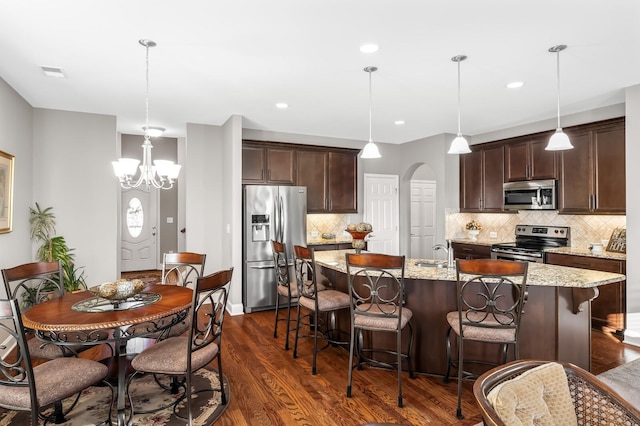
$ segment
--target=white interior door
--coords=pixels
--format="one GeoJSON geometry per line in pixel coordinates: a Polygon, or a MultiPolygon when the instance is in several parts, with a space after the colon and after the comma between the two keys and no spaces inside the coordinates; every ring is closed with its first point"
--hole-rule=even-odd
{"type": "Polygon", "coordinates": [[[399,255],[399,179],[397,175],[364,174],[364,221],[372,225],[373,231],[368,237],[368,251],[373,252],[395,255],[399,255]]]}
{"type": "Polygon", "coordinates": [[[412,180],[410,183],[410,204],[411,208],[410,217],[410,236],[411,258],[433,259],[433,252],[432,248],[435,244],[436,196],[436,181],[412,180]]]}
{"type": "Polygon", "coordinates": [[[121,239],[121,271],[156,270],[158,265],[157,256],[158,227],[157,220],[157,191],[154,187],[148,191],[144,188],[121,190],[122,201],[121,206],[121,239]]]}

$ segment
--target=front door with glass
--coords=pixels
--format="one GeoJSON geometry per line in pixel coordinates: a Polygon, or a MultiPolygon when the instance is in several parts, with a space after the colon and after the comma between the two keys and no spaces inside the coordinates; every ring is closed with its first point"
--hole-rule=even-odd
{"type": "Polygon", "coordinates": [[[121,217],[121,272],[147,270],[154,270],[158,268],[157,253],[157,241],[158,237],[157,220],[157,191],[153,188],[149,191],[139,188],[134,189],[122,190],[121,217]]]}

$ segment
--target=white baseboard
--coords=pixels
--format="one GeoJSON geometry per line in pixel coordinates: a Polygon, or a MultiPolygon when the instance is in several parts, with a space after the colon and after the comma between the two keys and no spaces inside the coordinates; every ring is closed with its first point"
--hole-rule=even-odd
{"type": "Polygon", "coordinates": [[[241,304],[233,304],[229,302],[227,302],[227,311],[230,315],[234,316],[239,315],[243,315],[244,313],[243,305],[241,304]]]}
{"type": "Polygon", "coordinates": [[[13,351],[16,346],[16,340],[11,337],[7,336],[4,341],[0,343],[0,347],[4,349],[0,349],[0,358],[4,360],[4,359],[7,355],[13,351]]]}

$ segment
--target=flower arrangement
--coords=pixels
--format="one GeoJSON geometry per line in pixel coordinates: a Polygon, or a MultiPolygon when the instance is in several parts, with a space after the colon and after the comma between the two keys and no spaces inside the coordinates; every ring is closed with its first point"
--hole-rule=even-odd
{"type": "Polygon", "coordinates": [[[472,221],[466,224],[465,226],[467,230],[482,230],[482,228],[481,224],[474,220],[472,220],[472,221]]]}

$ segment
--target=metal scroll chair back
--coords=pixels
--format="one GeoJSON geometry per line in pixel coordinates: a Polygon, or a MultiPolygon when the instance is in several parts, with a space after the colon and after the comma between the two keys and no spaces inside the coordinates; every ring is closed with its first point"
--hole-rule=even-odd
{"type": "Polygon", "coordinates": [[[206,254],[195,253],[191,252],[179,252],[175,253],[165,253],[162,268],[162,284],[173,284],[193,288],[196,279],[203,276],[206,258],[206,254]]]}
{"type": "Polygon", "coordinates": [[[63,277],[63,270],[60,260],[52,262],[37,262],[29,263],[2,270],[3,279],[5,287],[7,298],[20,300],[20,305],[23,310],[29,307],[56,297],[64,296],[63,277]]]}
{"type": "MultiPolygon", "coordinates": [[[[56,405],[55,422],[60,423],[66,421],[62,413],[60,401],[71,396],[78,394],[84,389],[102,380],[107,376],[108,368],[99,362],[79,358],[55,359],[33,367],[22,320],[20,309],[16,299],[0,300],[0,333],[3,337],[3,347],[12,348],[11,352],[0,364],[0,407],[18,411],[27,411],[31,413],[30,425],[37,426],[39,418],[45,418],[40,412],[41,408],[52,404],[56,405]]],[[[77,397],[71,408],[76,405],[77,397]]]]}
{"type": "Polygon", "coordinates": [[[298,298],[298,293],[295,281],[291,281],[290,266],[287,257],[286,244],[273,240],[271,241],[273,253],[276,287],[276,292],[275,299],[276,303],[274,333],[274,338],[277,338],[278,324],[279,321],[286,321],[287,326],[286,333],[285,350],[289,350],[289,336],[291,329],[291,307],[293,300],[298,298]],[[287,314],[286,318],[279,318],[280,301],[283,297],[287,304],[287,314]]]}
{"type": "MultiPolygon", "coordinates": [[[[475,375],[464,372],[464,342],[468,340],[502,345],[502,363],[506,363],[509,345],[513,345],[515,359],[519,359],[519,336],[521,319],[527,294],[526,283],[528,263],[493,259],[475,259],[469,260],[457,259],[457,311],[449,312],[446,318],[450,326],[447,332],[446,343],[448,364],[444,382],[448,381],[451,366],[458,365],[458,396],[457,417],[462,419],[461,404],[462,381],[464,377],[474,377],[475,375]],[[458,349],[458,360],[452,360],[450,335],[452,331],[456,337],[458,349]]],[[[486,361],[466,361],[468,362],[497,365],[486,361]]]]}
{"type": "Polygon", "coordinates": [[[404,286],[404,277],[405,257],[371,253],[363,254],[351,254],[346,254],[347,272],[351,302],[351,333],[350,356],[347,391],[347,396],[351,397],[351,386],[352,372],[354,368],[360,368],[364,364],[369,364],[386,367],[396,367],[398,375],[398,406],[403,407],[402,392],[402,361],[407,361],[410,378],[414,377],[411,362],[411,355],[413,339],[413,331],[410,321],[413,315],[412,311],[403,306],[405,301],[404,286]],[[362,344],[363,340],[362,334],[363,330],[395,333],[396,341],[395,349],[377,348],[365,349],[362,344]],[[382,362],[377,358],[363,356],[366,353],[381,352],[395,355],[395,361],[382,362]],[[406,352],[402,352],[402,331],[407,325],[410,332],[408,348],[406,352]],[[354,367],[353,361],[356,333],[358,333],[358,364],[354,367]]]}
{"type": "MultiPolygon", "coordinates": [[[[224,389],[224,384],[221,354],[221,342],[223,325],[228,295],[227,285],[232,279],[233,267],[196,279],[192,303],[193,316],[192,314],[188,335],[170,337],[159,342],[138,354],[132,361],[132,366],[136,371],[129,380],[129,384],[140,373],[163,374],[173,377],[184,376],[184,381],[179,385],[184,388],[184,394],[180,398],[173,400],[170,405],[174,405],[174,414],[192,424],[191,400],[193,392],[212,391],[219,391],[221,395],[221,403],[226,405],[228,389],[224,389]],[[192,390],[192,374],[209,364],[216,356],[218,361],[218,376],[220,385],[220,389],[200,389],[196,391],[192,390]],[[178,415],[175,408],[185,397],[187,404],[188,416],[184,418],[178,415]]],[[[138,408],[133,411],[138,413],[145,412],[138,408]]],[[[133,404],[130,394],[130,403],[133,404]]]]}

